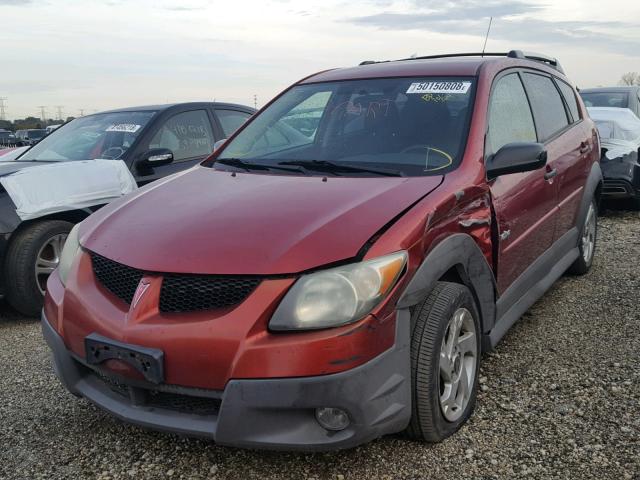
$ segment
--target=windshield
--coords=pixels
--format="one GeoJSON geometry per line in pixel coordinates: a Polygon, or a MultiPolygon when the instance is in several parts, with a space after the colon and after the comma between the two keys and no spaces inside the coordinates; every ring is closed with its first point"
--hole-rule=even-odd
{"type": "Polygon", "coordinates": [[[25,153],[19,160],[24,161],[57,161],[107,159],[120,159],[133,143],[144,127],[156,112],[150,111],[142,112],[120,112],[99,114],[78,118],[61,127],[54,130],[40,142],[25,153]]]}
{"type": "Polygon", "coordinates": [[[628,92],[581,92],[581,96],[584,102],[587,107],[603,107],[628,108],[628,92]]]}
{"type": "MultiPolygon", "coordinates": [[[[347,173],[346,167],[368,168],[369,173],[377,167],[408,176],[437,175],[456,168],[462,156],[468,128],[474,85],[473,78],[394,78],[339,81],[295,86],[275,101],[224,147],[216,159],[222,163],[240,159],[245,163],[268,165],[297,165],[302,167],[314,161],[314,171],[319,172],[330,162],[341,166],[341,174],[347,173]]],[[[355,169],[350,169],[348,173],[355,173],[355,169]]]]}

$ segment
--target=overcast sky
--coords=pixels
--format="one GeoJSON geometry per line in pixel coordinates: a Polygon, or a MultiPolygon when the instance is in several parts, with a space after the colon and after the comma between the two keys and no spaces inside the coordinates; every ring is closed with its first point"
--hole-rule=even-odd
{"type": "Polygon", "coordinates": [[[640,0],[522,0],[465,0],[459,1],[401,0],[259,0],[0,0],[0,97],[6,97],[8,119],[39,114],[38,106],[47,105],[47,117],[56,118],[56,106],[62,105],[64,116],[126,106],[183,101],[216,99],[253,105],[254,93],[260,106],[295,80],[322,69],[354,65],[365,59],[390,59],[418,55],[481,50],[490,15],[495,19],[486,51],[504,51],[514,48],[543,52],[558,57],[573,81],[581,87],[615,84],[624,72],[640,70],[640,0]]]}

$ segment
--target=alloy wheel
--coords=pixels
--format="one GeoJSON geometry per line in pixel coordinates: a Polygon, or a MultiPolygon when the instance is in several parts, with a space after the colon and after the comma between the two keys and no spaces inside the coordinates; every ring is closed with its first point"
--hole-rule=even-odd
{"type": "Polygon", "coordinates": [[[60,261],[61,252],[68,235],[66,234],[57,234],[48,239],[40,249],[36,258],[35,270],[36,282],[40,292],[44,295],[46,287],[46,283],[49,276],[57,267],[60,261]]]}
{"type": "Polygon", "coordinates": [[[465,308],[459,308],[454,313],[447,326],[441,347],[439,362],[439,378],[440,408],[445,419],[450,422],[458,420],[463,414],[469,402],[474,386],[474,382],[478,359],[478,353],[475,323],[471,313],[465,308]]]}
{"type": "Polygon", "coordinates": [[[582,252],[583,258],[586,264],[589,265],[593,256],[595,248],[596,226],[597,218],[595,209],[592,203],[590,204],[584,226],[582,236],[582,252]]]}

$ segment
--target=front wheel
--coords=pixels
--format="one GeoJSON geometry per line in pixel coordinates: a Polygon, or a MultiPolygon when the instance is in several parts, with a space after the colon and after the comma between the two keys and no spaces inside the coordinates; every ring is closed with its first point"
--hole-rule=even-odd
{"type": "Polygon", "coordinates": [[[44,294],[48,277],[58,265],[62,248],[73,225],[69,222],[56,220],[47,220],[32,224],[14,234],[6,254],[5,263],[5,278],[7,293],[7,298],[11,306],[24,315],[37,316],[42,307],[44,294]]]}
{"type": "Polygon", "coordinates": [[[412,317],[411,362],[412,372],[412,417],[407,432],[412,438],[433,442],[439,442],[456,432],[471,416],[476,402],[480,354],[480,331],[479,315],[472,295],[467,287],[454,283],[438,282],[428,298],[414,309],[412,317]]]}
{"type": "Polygon", "coordinates": [[[569,273],[576,275],[584,275],[589,271],[592,265],[595,252],[597,231],[598,210],[596,201],[594,197],[591,202],[588,208],[586,217],[581,230],[581,235],[578,246],[579,250],[579,256],[569,268],[569,273]]]}

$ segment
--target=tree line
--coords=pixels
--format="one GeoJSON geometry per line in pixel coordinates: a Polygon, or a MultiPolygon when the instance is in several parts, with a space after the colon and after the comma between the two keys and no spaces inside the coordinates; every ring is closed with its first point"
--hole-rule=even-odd
{"type": "Polygon", "coordinates": [[[74,117],[69,117],[65,120],[55,119],[51,119],[43,120],[39,118],[30,116],[23,119],[17,119],[12,121],[8,120],[0,120],[0,129],[12,131],[30,129],[42,129],[52,125],[59,125],[74,119],[74,117]]]}

